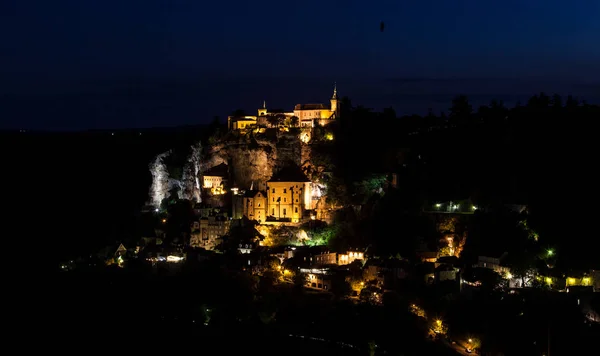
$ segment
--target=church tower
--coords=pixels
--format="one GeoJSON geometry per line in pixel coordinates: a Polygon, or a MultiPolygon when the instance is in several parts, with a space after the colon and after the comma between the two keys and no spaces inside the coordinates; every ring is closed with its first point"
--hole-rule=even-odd
{"type": "Polygon", "coordinates": [[[268,111],[266,107],[266,101],[263,101],[263,105],[262,108],[258,109],[258,116],[263,116],[267,115],[268,111]]]}
{"type": "Polygon", "coordinates": [[[338,104],[339,102],[337,94],[337,85],[338,84],[334,83],[334,88],[332,98],[330,99],[331,107],[331,111],[335,113],[335,114],[336,119],[339,115],[339,106],[338,104]]]}

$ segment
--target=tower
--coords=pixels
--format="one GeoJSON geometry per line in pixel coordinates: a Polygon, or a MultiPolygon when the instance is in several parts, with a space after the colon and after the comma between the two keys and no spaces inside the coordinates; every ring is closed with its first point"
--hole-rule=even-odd
{"type": "Polygon", "coordinates": [[[339,111],[338,102],[337,89],[337,85],[338,84],[334,83],[334,87],[333,94],[330,100],[331,106],[331,111],[334,112],[336,117],[338,116],[339,111]]]}
{"type": "Polygon", "coordinates": [[[258,109],[258,116],[265,116],[267,113],[268,112],[266,106],[266,101],[263,101],[263,105],[262,108],[258,109]]]}

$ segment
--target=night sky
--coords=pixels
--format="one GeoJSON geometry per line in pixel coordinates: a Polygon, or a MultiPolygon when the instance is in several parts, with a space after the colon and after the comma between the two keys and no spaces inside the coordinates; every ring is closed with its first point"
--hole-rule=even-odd
{"type": "Polygon", "coordinates": [[[348,95],[354,102],[377,108],[392,106],[401,114],[446,109],[453,94],[468,94],[476,104],[487,102],[495,96],[511,104],[539,91],[581,96],[591,102],[600,102],[600,0],[559,0],[405,0],[239,1],[127,0],[5,0],[0,2],[0,128],[50,129],[48,130],[165,126],[206,123],[216,115],[224,117],[237,108],[253,110],[266,100],[269,107],[289,109],[299,102],[327,102],[335,80],[341,95],[348,95]],[[379,32],[380,21],[385,21],[385,32],[379,32]]]}

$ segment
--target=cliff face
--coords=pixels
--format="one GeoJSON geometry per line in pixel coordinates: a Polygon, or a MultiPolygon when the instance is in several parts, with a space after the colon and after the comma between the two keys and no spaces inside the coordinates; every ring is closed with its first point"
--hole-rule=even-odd
{"type": "Polygon", "coordinates": [[[172,149],[156,156],[149,166],[150,172],[152,176],[152,181],[149,194],[149,205],[158,208],[163,200],[168,197],[173,188],[177,190],[179,198],[193,200],[201,202],[199,174],[201,166],[201,156],[202,148],[200,142],[190,146],[188,154],[184,157],[183,164],[173,159],[175,155],[172,149]]]}
{"type": "Polygon", "coordinates": [[[310,157],[306,150],[307,145],[303,144],[297,134],[285,133],[279,133],[275,135],[260,134],[226,139],[211,147],[202,165],[204,170],[224,162],[229,164],[233,181],[240,189],[248,189],[254,184],[255,188],[263,189],[275,170],[291,162],[301,166],[304,157],[310,157]]]}
{"type": "Polygon", "coordinates": [[[170,189],[169,182],[169,176],[166,165],[163,161],[164,158],[171,154],[171,151],[167,151],[156,156],[154,160],[150,163],[149,167],[152,177],[152,181],[149,194],[150,199],[149,204],[154,207],[159,207],[162,200],[167,196],[170,189]]]}
{"type": "Polygon", "coordinates": [[[149,167],[153,178],[150,190],[150,206],[159,207],[163,199],[168,197],[172,189],[177,188],[180,199],[186,199],[201,202],[201,176],[203,172],[222,163],[228,164],[231,177],[230,184],[234,184],[241,189],[248,189],[253,185],[255,189],[265,189],[266,183],[271,177],[275,170],[292,162],[298,165],[303,165],[310,161],[310,146],[301,140],[301,134],[286,132],[268,132],[256,134],[252,133],[242,135],[231,133],[227,136],[203,151],[200,142],[192,145],[184,155],[175,153],[171,150],[160,154],[150,163],[149,167]]]}
{"type": "Polygon", "coordinates": [[[200,203],[201,199],[201,185],[199,176],[201,169],[201,161],[202,147],[199,141],[190,147],[190,151],[183,168],[182,177],[181,194],[184,199],[194,200],[200,203]]]}

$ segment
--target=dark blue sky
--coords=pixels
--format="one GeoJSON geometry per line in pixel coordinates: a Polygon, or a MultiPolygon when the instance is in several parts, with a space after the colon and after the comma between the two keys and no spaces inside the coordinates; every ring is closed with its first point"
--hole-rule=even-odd
{"type": "Polygon", "coordinates": [[[401,113],[443,109],[452,95],[462,93],[487,101],[492,96],[504,97],[508,101],[540,91],[571,93],[595,102],[600,95],[600,2],[596,0],[559,1],[555,0],[455,0],[357,1],[353,0],[261,1],[105,0],[4,0],[0,5],[0,128],[72,129],[189,124],[207,122],[215,115],[225,116],[236,108],[252,109],[264,99],[273,106],[288,108],[300,101],[327,101],[333,81],[339,82],[340,94],[352,97],[353,101],[376,107],[392,105],[401,113]],[[382,19],[386,24],[385,33],[379,33],[379,23],[382,19]]]}

